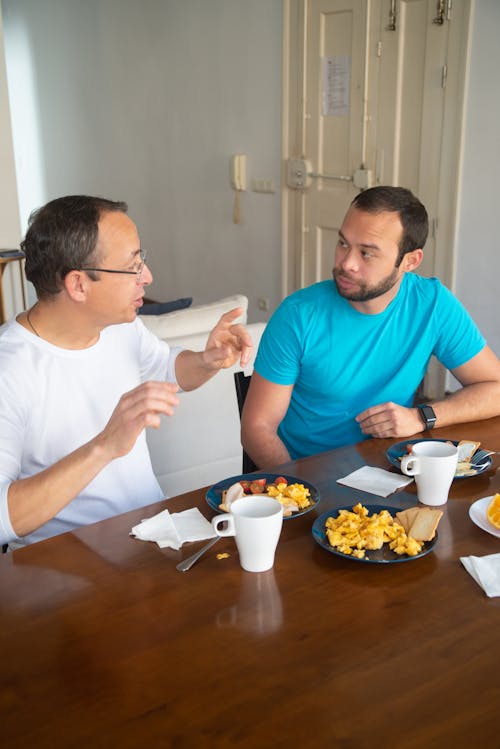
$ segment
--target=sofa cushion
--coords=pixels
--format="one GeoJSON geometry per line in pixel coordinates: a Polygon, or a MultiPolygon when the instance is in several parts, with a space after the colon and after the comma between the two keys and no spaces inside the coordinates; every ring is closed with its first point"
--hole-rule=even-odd
{"type": "Polygon", "coordinates": [[[239,321],[246,323],[247,316],[248,300],[246,296],[239,294],[235,294],[210,303],[195,306],[161,315],[147,315],[143,317],[143,321],[147,328],[159,337],[168,341],[174,338],[191,335],[212,330],[223,314],[237,307],[243,308],[243,313],[239,321]]]}
{"type": "MultiPolygon", "coordinates": [[[[242,451],[240,439],[240,420],[233,372],[240,370],[241,366],[237,365],[220,372],[197,390],[179,393],[179,405],[171,417],[162,417],[160,429],[147,429],[147,438],[154,472],[166,496],[172,496],[204,486],[242,472],[242,451]]],[[[181,346],[194,350],[203,350],[207,337],[207,333],[168,339],[170,344],[181,346]]],[[[253,369],[253,362],[266,323],[255,323],[247,326],[254,343],[254,350],[245,372],[249,375],[253,369]]]]}
{"type": "Polygon", "coordinates": [[[191,306],[192,302],[192,297],[180,298],[176,300],[165,302],[153,302],[144,304],[139,310],[139,315],[158,315],[170,313],[177,310],[184,309],[191,306]]]}

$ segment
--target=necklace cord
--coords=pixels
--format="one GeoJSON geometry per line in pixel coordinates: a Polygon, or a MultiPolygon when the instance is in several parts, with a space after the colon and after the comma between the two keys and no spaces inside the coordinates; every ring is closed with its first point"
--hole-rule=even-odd
{"type": "Polygon", "coordinates": [[[36,305],[36,304],[28,310],[27,315],[27,321],[34,334],[38,337],[40,337],[39,333],[38,333],[33,324],[30,318],[30,315],[36,305]]]}

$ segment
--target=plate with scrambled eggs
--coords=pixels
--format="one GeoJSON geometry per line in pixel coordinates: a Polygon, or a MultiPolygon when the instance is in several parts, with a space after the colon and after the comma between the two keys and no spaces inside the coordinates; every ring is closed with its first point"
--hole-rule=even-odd
{"type": "Polygon", "coordinates": [[[432,539],[427,541],[417,540],[407,533],[396,517],[397,513],[404,514],[404,510],[383,505],[363,505],[359,503],[353,506],[341,507],[322,514],[315,521],[312,528],[312,536],[318,544],[331,553],[355,561],[367,563],[390,563],[411,561],[420,558],[433,550],[438,538],[436,531],[432,539]]]}
{"type": "Polygon", "coordinates": [[[214,485],[207,491],[206,500],[210,507],[218,512],[230,512],[230,502],[244,496],[250,496],[254,494],[267,494],[283,504],[283,519],[288,519],[300,516],[314,509],[320,501],[320,495],[318,489],[307,481],[288,475],[265,473],[251,473],[231,477],[223,480],[214,485]]]}

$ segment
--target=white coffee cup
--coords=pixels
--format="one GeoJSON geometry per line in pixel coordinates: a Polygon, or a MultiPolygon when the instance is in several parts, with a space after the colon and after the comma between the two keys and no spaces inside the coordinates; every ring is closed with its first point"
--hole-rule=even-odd
{"type": "Polygon", "coordinates": [[[401,462],[401,471],[407,475],[415,477],[418,499],[422,504],[434,506],[442,505],[447,502],[449,490],[455,475],[458,459],[458,448],[450,443],[436,441],[424,441],[416,443],[412,447],[412,453],[404,456],[401,462]]]}
{"type": "Polygon", "coordinates": [[[275,552],[281,531],[283,519],[283,507],[278,501],[266,495],[253,495],[238,499],[231,503],[231,512],[213,518],[212,523],[215,533],[220,536],[234,536],[239,554],[241,566],[248,572],[261,572],[273,568],[275,552]],[[228,524],[226,528],[220,528],[224,523],[228,524]]]}

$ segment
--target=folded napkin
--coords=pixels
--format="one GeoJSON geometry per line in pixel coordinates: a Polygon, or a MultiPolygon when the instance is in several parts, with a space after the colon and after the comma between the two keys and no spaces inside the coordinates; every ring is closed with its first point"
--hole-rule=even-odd
{"type": "Polygon", "coordinates": [[[413,481],[412,477],[396,474],[377,467],[363,466],[345,477],[337,480],[337,482],[357,489],[384,497],[405,486],[413,481]]]}
{"type": "Polygon", "coordinates": [[[488,597],[493,597],[500,596],[500,553],[479,557],[475,556],[461,557],[460,560],[467,571],[483,589],[488,597]]]}
{"type": "Polygon", "coordinates": [[[185,542],[202,540],[211,538],[216,535],[210,522],[206,520],[198,508],[192,508],[182,512],[170,514],[167,509],[150,518],[142,520],[139,524],[133,527],[130,534],[141,540],[156,542],[160,548],[168,547],[178,550],[185,542]]]}

